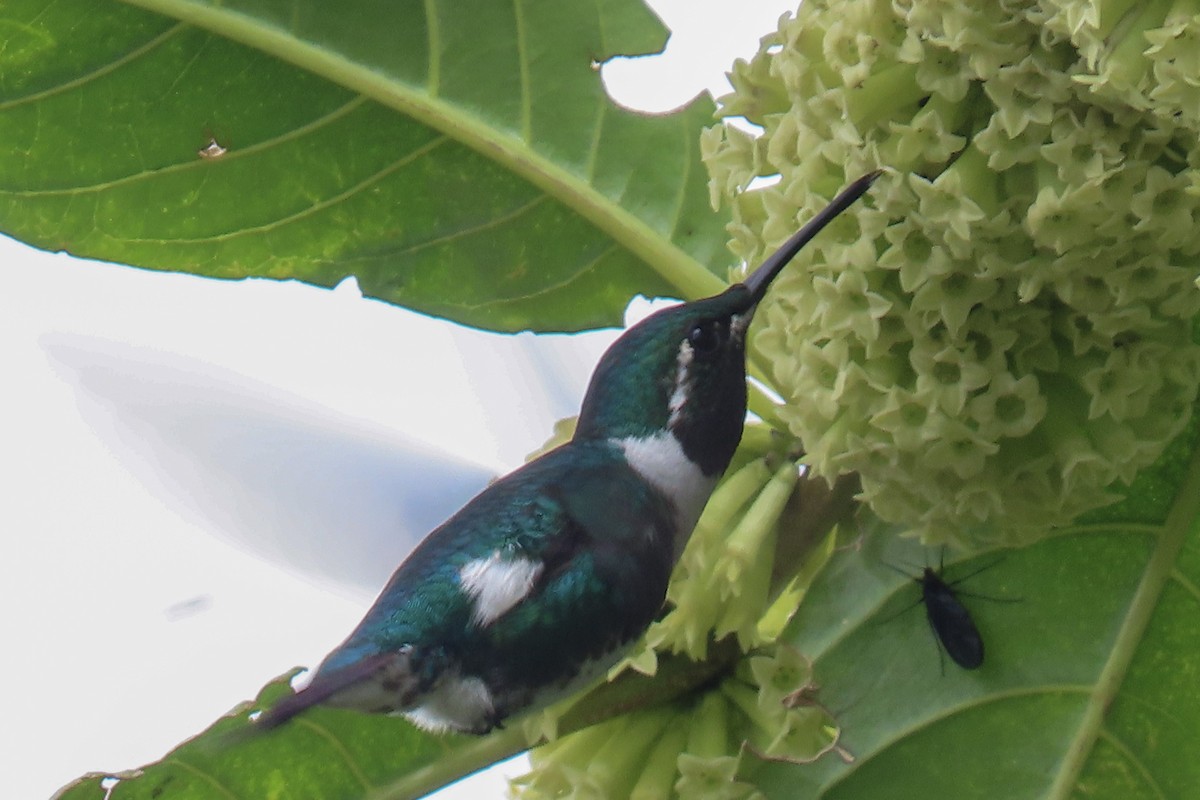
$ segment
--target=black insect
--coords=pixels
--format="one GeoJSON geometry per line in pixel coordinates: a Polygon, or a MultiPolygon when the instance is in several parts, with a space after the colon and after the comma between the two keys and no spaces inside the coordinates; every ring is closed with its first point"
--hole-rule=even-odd
{"type": "MultiPolygon", "coordinates": [[[[975,597],[1000,602],[1015,602],[1020,598],[1002,598],[956,591],[953,587],[996,565],[999,561],[993,561],[952,582],[943,581],[944,561],[940,559],[938,570],[925,566],[920,576],[914,579],[921,587],[921,596],[918,602],[924,603],[927,620],[939,646],[939,660],[943,651],[959,666],[968,670],[980,668],[984,659],[984,645],[979,630],[966,607],[959,599],[959,595],[975,597]]],[[[907,572],[893,566],[894,570],[911,577],[907,572]]],[[[944,675],[944,661],[942,667],[944,675]]]]}
{"type": "Polygon", "coordinates": [[[950,584],[946,583],[937,572],[930,567],[925,567],[918,581],[921,585],[922,599],[929,624],[941,647],[957,665],[965,669],[976,669],[982,665],[984,657],[984,645],[978,629],[970,614],[958,597],[950,584]]]}

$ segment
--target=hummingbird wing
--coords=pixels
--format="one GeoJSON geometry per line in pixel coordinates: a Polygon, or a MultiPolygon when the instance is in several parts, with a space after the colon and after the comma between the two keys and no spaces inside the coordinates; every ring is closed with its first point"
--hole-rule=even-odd
{"type": "Polygon", "coordinates": [[[461,655],[463,672],[482,677],[496,695],[497,709],[514,709],[566,691],[605,670],[635,638],[643,632],[661,608],[674,561],[673,507],[661,494],[635,473],[623,457],[612,457],[602,442],[591,447],[581,446],[565,466],[539,485],[532,503],[544,510],[543,524],[515,539],[516,551],[538,563],[538,575],[526,594],[492,621],[471,631],[473,642],[461,655]]]}

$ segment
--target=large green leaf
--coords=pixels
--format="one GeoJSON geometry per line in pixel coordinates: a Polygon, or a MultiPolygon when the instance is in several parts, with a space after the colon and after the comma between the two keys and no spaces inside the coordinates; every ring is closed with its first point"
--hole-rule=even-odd
{"type": "MultiPolygon", "coordinates": [[[[431,736],[398,719],[322,709],[277,732],[257,737],[244,735],[247,708],[217,722],[203,734],[179,746],[158,763],[143,769],[111,776],[99,773],[83,777],[59,793],[62,800],[137,798],[258,798],[363,797],[395,798],[416,796],[452,779],[455,773],[424,774],[422,769],[439,761],[451,769],[483,759],[483,764],[520,750],[520,739],[511,732],[483,739],[459,736],[431,736]],[[477,755],[482,750],[492,755],[477,755]]],[[[285,678],[264,687],[259,703],[289,691],[285,678]]]]}
{"type": "Polygon", "coordinates": [[[811,766],[770,765],[756,776],[769,796],[779,798],[1067,798],[1178,798],[1194,796],[1200,781],[1200,693],[1195,690],[1200,661],[1200,463],[1194,423],[1155,468],[1139,477],[1125,502],[1093,514],[1058,535],[1027,549],[945,564],[947,581],[969,576],[956,586],[986,641],[983,667],[967,672],[939,655],[914,583],[897,574],[893,566],[915,573],[939,557],[890,531],[875,531],[836,555],[809,592],[786,637],[814,660],[821,702],[834,714],[850,761],[827,756],[811,766]]]}
{"type": "Polygon", "coordinates": [[[725,265],[723,217],[710,210],[696,136],[713,110],[707,97],[672,115],[648,116],[621,110],[606,97],[595,65],[617,54],[642,54],[662,49],[667,32],[639,0],[598,0],[592,4],[433,0],[290,0],[140,0],[130,5],[110,0],[13,0],[0,6],[0,206],[0,230],[37,246],[92,258],[224,278],[263,276],[332,285],[353,274],[366,294],[490,329],[579,329],[617,323],[628,299],[636,293],[698,295],[720,289],[725,265]]]}
{"type": "MultiPolygon", "coordinates": [[[[255,733],[247,718],[254,709],[266,707],[290,690],[286,675],[264,687],[257,700],[231,712],[196,737],[180,745],[156,763],[122,773],[92,773],[63,788],[55,800],[157,800],[161,798],[237,800],[335,798],[369,798],[373,800],[409,800],[526,749],[529,740],[518,720],[484,737],[428,734],[397,718],[317,707],[287,725],[264,734],[255,733]]],[[[572,706],[558,722],[558,732],[565,734],[622,713],[671,700],[712,682],[714,675],[727,671],[739,651],[729,642],[715,648],[704,664],[681,658],[664,658],[654,679],[627,672],[614,682],[600,685],[572,706]]]]}

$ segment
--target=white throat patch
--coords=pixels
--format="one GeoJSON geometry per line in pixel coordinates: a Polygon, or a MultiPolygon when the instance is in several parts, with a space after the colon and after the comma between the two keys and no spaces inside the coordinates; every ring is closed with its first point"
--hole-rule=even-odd
{"type": "Polygon", "coordinates": [[[628,437],[612,440],[614,444],[621,448],[630,466],[643,478],[665,495],[674,506],[678,533],[677,555],[691,533],[717,481],[716,477],[705,476],[698,466],[688,458],[672,431],[668,430],[649,437],[628,437]]]}

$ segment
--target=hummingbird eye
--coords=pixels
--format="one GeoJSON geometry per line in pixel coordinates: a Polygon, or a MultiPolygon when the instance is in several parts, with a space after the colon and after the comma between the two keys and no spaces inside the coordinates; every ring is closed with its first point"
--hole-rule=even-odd
{"type": "Polygon", "coordinates": [[[723,331],[720,321],[708,321],[695,324],[688,333],[688,341],[695,353],[702,354],[711,353],[717,349],[721,343],[723,331]]]}

